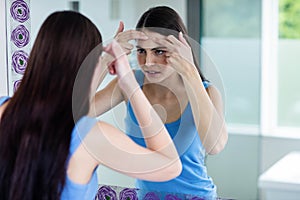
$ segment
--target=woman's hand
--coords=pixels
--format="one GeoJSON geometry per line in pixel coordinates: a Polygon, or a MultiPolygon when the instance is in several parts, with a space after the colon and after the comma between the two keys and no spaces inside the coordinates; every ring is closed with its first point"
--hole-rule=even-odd
{"type": "Polygon", "coordinates": [[[110,44],[103,48],[103,50],[114,58],[114,59],[109,66],[110,73],[113,68],[114,72],[113,74],[116,74],[118,78],[118,82],[119,86],[129,99],[132,94],[139,86],[135,78],[131,68],[127,57],[121,46],[115,41],[117,40],[113,40],[110,44]]]}
{"type": "Polygon", "coordinates": [[[194,73],[195,71],[193,70],[197,70],[194,61],[191,47],[183,36],[182,32],[180,32],[179,35],[178,40],[175,36],[171,35],[165,37],[164,39],[160,38],[154,38],[153,41],[167,48],[166,56],[166,60],[180,75],[184,75],[190,72],[194,73]]]}
{"type": "MultiPolygon", "coordinates": [[[[114,37],[114,38],[118,43],[121,47],[122,49],[127,55],[131,53],[131,52],[134,47],[134,45],[130,44],[129,41],[134,40],[144,40],[148,39],[148,36],[144,35],[146,34],[140,31],[132,30],[130,30],[124,31],[124,23],[121,21],[120,21],[118,29],[114,37]]],[[[111,61],[106,63],[108,63],[107,66],[109,66],[109,73],[113,75],[116,74],[114,67],[111,64],[111,63],[113,59],[108,56],[106,56],[106,59],[111,61]]]]}
{"type": "Polygon", "coordinates": [[[111,43],[104,47],[103,48],[104,52],[108,53],[113,59],[110,64],[109,69],[110,67],[109,71],[112,72],[111,69],[112,67],[114,70],[114,74],[116,74],[117,75],[119,79],[123,78],[126,74],[131,72],[131,70],[126,54],[123,50],[119,43],[115,40],[114,39],[111,43]]]}
{"type": "Polygon", "coordinates": [[[129,41],[134,40],[144,40],[148,39],[148,35],[147,37],[146,34],[140,31],[134,30],[130,30],[124,31],[124,23],[121,21],[120,21],[118,29],[115,35],[114,39],[119,43],[123,50],[127,55],[131,53],[131,52],[134,47],[134,45],[129,43],[129,41]]]}

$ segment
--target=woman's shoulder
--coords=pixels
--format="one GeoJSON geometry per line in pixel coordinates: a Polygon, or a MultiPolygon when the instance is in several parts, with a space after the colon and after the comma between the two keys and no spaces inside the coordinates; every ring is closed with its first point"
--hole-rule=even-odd
{"type": "Polygon", "coordinates": [[[1,97],[0,98],[0,119],[2,115],[7,105],[8,104],[4,104],[11,98],[7,96],[3,96],[1,97]]]}
{"type": "Polygon", "coordinates": [[[0,106],[9,100],[11,98],[8,96],[1,96],[0,99],[0,106]]]}
{"type": "MultiPolygon", "coordinates": [[[[78,120],[73,129],[70,147],[70,153],[68,163],[68,171],[66,179],[66,184],[63,193],[62,197],[70,197],[70,194],[74,199],[78,199],[77,195],[82,197],[82,194],[87,194],[87,190],[95,184],[97,184],[95,172],[95,168],[98,164],[96,163],[95,159],[91,154],[87,145],[85,141],[84,141],[87,136],[97,124],[97,119],[87,116],[83,116],[78,120]],[[74,191],[76,195],[74,196],[74,191]]],[[[64,199],[71,199],[69,198],[61,198],[64,199]]]]}
{"type": "Polygon", "coordinates": [[[206,87],[205,88],[209,96],[212,100],[218,100],[218,101],[222,99],[222,95],[220,91],[219,92],[218,88],[211,84],[210,84],[206,87]]]}
{"type": "Polygon", "coordinates": [[[70,154],[73,154],[79,146],[83,140],[86,136],[91,130],[95,125],[97,122],[96,118],[91,117],[87,116],[83,116],[76,122],[72,132],[71,142],[70,147],[70,154]]]}

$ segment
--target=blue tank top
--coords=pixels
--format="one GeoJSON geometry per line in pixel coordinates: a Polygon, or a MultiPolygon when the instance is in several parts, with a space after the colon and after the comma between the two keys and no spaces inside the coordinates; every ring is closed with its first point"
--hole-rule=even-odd
{"type": "MultiPolygon", "coordinates": [[[[90,180],[87,184],[80,184],[76,183],[71,180],[70,180],[68,176],[66,176],[66,182],[61,196],[61,200],[91,200],[95,199],[98,187],[98,180],[97,176],[96,169],[95,169],[90,180]]],[[[91,129],[97,122],[96,118],[91,118],[87,116],[84,116],[78,121],[73,129],[72,133],[69,158],[72,156],[83,140],[87,134],[91,129]]]]}
{"type": "Polygon", "coordinates": [[[10,97],[6,96],[2,96],[4,97],[0,97],[0,106],[6,102],[10,97]]]}
{"type": "MultiPolygon", "coordinates": [[[[91,200],[95,199],[98,187],[98,180],[96,172],[96,169],[95,169],[92,176],[90,180],[87,184],[78,184],[70,180],[68,176],[66,178],[66,182],[61,196],[61,200],[91,200]]],[[[70,145],[70,149],[69,158],[70,158],[79,146],[84,138],[91,129],[96,123],[97,122],[95,118],[92,118],[85,116],[78,121],[72,131],[71,141],[70,145]]],[[[4,103],[10,98],[8,97],[0,97],[0,106],[4,103]]]]}
{"type": "MultiPolygon", "coordinates": [[[[181,174],[177,177],[169,181],[163,182],[155,182],[140,180],[136,180],[136,187],[148,191],[157,191],[171,193],[180,193],[194,195],[202,197],[206,199],[214,199],[217,197],[216,188],[211,178],[207,174],[207,170],[205,164],[205,150],[202,144],[195,125],[190,104],[188,103],[184,111],[179,119],[173,122],[165,124],[165,126],[169,133],[179,153],[183,168],[181,174]]],[[[138,145],[146,146],[145,141],[144,140],[136,118],[130,103],[128,100],[127,105],[127,113],[125,119],[125,126],[126,132],[138,145]]],[[[141,70],[137,70],[135,73],[136,78],[141,87],[142,87],[144,80],[144,75],[141,70]]],[[[206,89],[210,84],[205,81],[203,83],[206,89]]]]}

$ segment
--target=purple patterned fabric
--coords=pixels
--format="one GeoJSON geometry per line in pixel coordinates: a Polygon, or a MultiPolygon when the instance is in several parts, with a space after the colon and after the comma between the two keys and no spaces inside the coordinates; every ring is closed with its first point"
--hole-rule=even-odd
{"type": "Polygon", "coordinates": [[[137,194],[135,190],[135,189],[126,188],[124,189],[120,192],[120,194],[119,199],[122,200],[138,200],[137,194]]]}
{"type": "Polygon", "coordinates": [[[19,48],[21,48],[25,46],[29,43],[29,32],[27,28],[23,25],[20,25],[18,26],[12,31],[11,36],[11,42],[12,40],[14,44],[19,48]]]}
{"type": "Polygon", "coordinates": [[[16,92],[20,85],[21,81],[22,80],[16,80],[13,85],[13,92],[16,92]]]}
{"type": "Polygon", "coordinates": [[[143,199],[144,200],[160,200],[160,198],[153,192],[148,192],[143,199]]]}
{"type": "Polygon", "coordinates": [[[169,194],[165,196],[165,200],[181,200],[181,198],[179,198],[175,195],[169,194]]]}
{"type": "Polygon", "coordinates": [[[17,50],[19,51],[15,51],[12,56],[12,66],[15,72],[19,74],[24,74],[25,70],[27,66],[28,54],[22,50],[17,50]]]}
{"type": "Polygon", "coordinates": [[[11,15],[13,18],[15,20],[21,23],[22,23],[28,20],[29,18],[30,11],[28,6],[25,1],[20,0],[16,0],[11,4],[10,11],[11,15]]]}
{"type": "Polygon", "coordinates": [[[107,186],[103,186],[99,188],[97,195],[98,200],[117,200],[117,196],[116,193],[111,187],[107,186]]]}

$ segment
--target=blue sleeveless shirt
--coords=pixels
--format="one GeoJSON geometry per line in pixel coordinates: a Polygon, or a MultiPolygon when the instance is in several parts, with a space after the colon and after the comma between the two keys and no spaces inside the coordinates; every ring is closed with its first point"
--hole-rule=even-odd
{"type": "MultiPolygon", "coordinates": [[[[66,174],[66,182],[61,196],[61,200],[94,200],[97,193],[98,185],[98,180],[96,171],[97,167],[93,173],[90,180],[87,184],[80,184],[73,182],[66,174]]],[[[75,125],[72,132],[70,148],[69,159],[72,156],[88,133],[97,122],[97,119],[86,116],[83,116],[75,125]]]]}
{"type": "MultiPolygon", "coordinates": [[[[76,183],[69,179],[69,178],[66,174],[66,182],[61,196],[61,200],[94,200],[97,192],[98,186],[98,180],[96,172],[96,169],[95,169],[90,180],[87,184],[80,184],[76,183]]],[[[97,122],[95,118],[91,118],[86,116],[84,116],[76,123],[74,128],[73,128],[72,132],[69,157],[70,158],[79,146],[84,138],[91,129],[96,123],[97,122]]],[[[0,106],[4,103],[10,98],[8,97],[0,97],[0,106]]]]}
{"type": "MultiPolygon", "coordinates": [[[[214,199],[217,197],[216,188],[212,180],[207,174],[207,170],[205,164],[205,150],[202,144],[195,125],[190,104],[188,103],[184,111],[179,119],[173,122],[165,124],[165,126],[169,133],[179,153],[183,168],[181,174],[177,177],[169,181],[163,182],[155,182],[140,180],[136,180],[136,187],[148,191],[156,191],[174,193],[180,193],[194,195],[202,197],[206,199],[214,199]]],[[[146,146],[143,136],[130,103],[128,100],[127,105],[127,113],[125,119],[125,126],[126,132],[138,145],[146,146]]],[[[135,73],[136,78],[141,87],[142,87],[144,80],[144,73],[140,70],[136,70],[135,73]]],[[[206,89],[209,85],[205,80],[203,83],[206,89]]]]}

